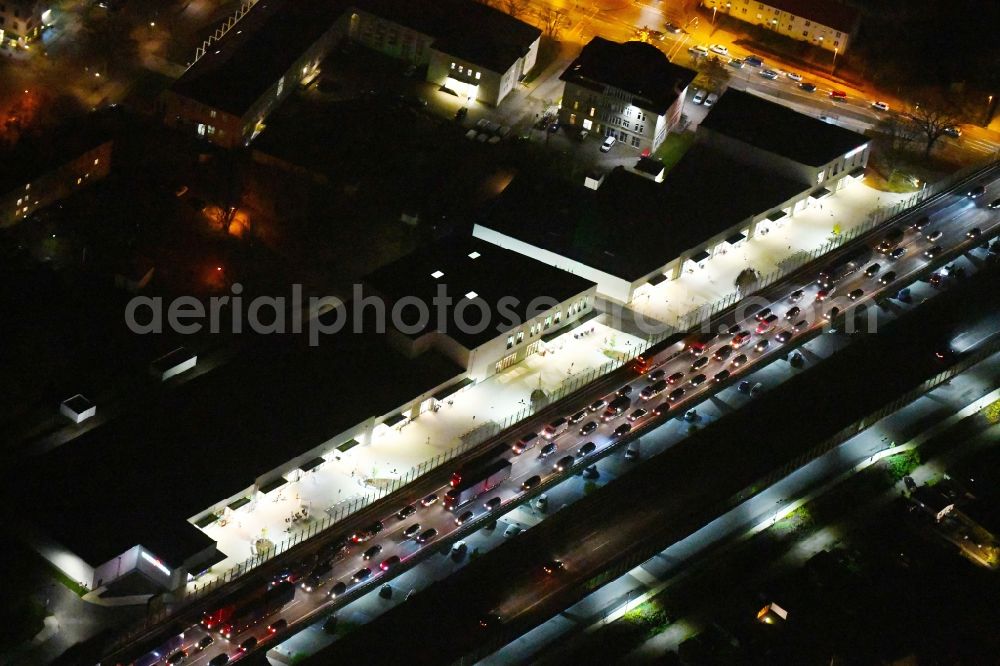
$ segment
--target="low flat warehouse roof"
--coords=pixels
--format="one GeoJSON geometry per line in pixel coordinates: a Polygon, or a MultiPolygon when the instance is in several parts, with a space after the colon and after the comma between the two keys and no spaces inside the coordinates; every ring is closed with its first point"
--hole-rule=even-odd
{"type": "Polygon", "coordinates": [[[347,6],[347,0],[262,0],[221,39],[210,46],[206,54],[187,70],[170,88],[173,92],[211,107],[240,116],[290,69],[294,62],[331,27],[347,6]]]}
{"type": "Polygon", "coordinates": [[[254,341],[231,363],[163,394],[156,402],[113,420],[40,457],[10,481],[14,495],[41,528],[91,564],[99,565],[139,542],[175,566],[208,538],[186,520],[251,485],[257,477],[372,417],[395,410],[417,396],[460,376],[462,369],[431,351],[411,360],[391,350],[382,336],[353,334],[348,326],[342,334],[321,336],[319,346],[309,347],[307,336],[270,336],[254,341]]]}
{"type": "Polygon", "coordinates": [[[660,184],[618,167],[610,173],[597,191],[559,181],[517,177],[478,221],[480,225],[631,282],[647,276],[687,251],[698,248],[711,238],[760,213],[782,204],[809,187],[758,168],[738,164],[705,146],[695,144],[660,184]]]}

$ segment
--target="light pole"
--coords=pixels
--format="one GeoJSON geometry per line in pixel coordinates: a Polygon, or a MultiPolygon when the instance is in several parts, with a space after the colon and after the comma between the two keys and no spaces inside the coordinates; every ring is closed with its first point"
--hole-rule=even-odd
{"type": "Polygon", "coordinates": [[[992,102],[994,96],[992,94],[988,96],[988,102],[986,112],[986,118],[984,126],[988,126],[991,120],[992,102]]]}
{"type": "Polygon", "coordinates": [[[716,16],[717,10],[717,6],[713,6],[712,24],[714,27],[715,23],[716,16]]]}
{"type": "Polygon", "coordinates": [[[832,68],[835,69],[837,56],[839,52],[839,47],[835,46],[834,51],[834,55],[833,59],[832,68]]]}

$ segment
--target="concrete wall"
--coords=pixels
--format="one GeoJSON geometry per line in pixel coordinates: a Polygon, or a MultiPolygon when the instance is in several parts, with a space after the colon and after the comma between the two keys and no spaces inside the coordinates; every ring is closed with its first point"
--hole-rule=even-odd
{"type": "Polygon", "coordinates": [[[80,189],[107,176],[110,170],[112,148],[113,142],[109,140],[22,184],[18,184],[13,190],[0,194],[0,227],[9,226],[21,221],[35,211],[70,196],[80,189]]]}

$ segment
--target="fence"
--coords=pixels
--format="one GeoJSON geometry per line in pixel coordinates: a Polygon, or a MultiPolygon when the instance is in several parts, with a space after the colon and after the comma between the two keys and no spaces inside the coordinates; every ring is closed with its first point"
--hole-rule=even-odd
{"type": "MultiPolygon", "coordinates": [[[[805,265],[831,252],[895,218],[910,212],[918,206],[952,189],[963,181],[987,176],[998,169],[1000,162],[992,162],[984,166],[969,166],[933,185],[925,187],[910,197],[891,206],[883,207],[871,212],[865,222],[833,238],[826,243],[808,252],[801,252],[794,255],[780,268],[761,277],[755,285],[754,291],[766,288],[805,265]]],[[[711,303],[696,307],[679,317],[677,328],[681,330],[689,330],[702,324],[750,294],[741,292],[737,290],[711,303]]]]}
{"type": "Polygon", "coordinates": [[[187,65],[188,69],[200,60],[208,51],[212,44],[220,40],[257,4],[259,0],[243,0],[240,7],[221,25],[206,39],[202,43],[196,50],[194,60],[187,65]]]}
{"type": "MultiPolygon", "coordinates": [[[[498,422],[492,422],[461,437],[459,445],[415,466],[383,487],[343,501],[326,509],[327,517],[265,551],[254,555],[211,582],[192,591],[172,606],[150,614],[138,625],[120,635],[112,648],[117,649],[213,591],[240,578],[250,571],[294,547],[332,528],[349,517],[453,459],[464,454],[509,428],[537,414],[542,410],[629,363],[645,350],[679,331],[690,330],[739,301],[744,295],[734,292],[711,304],[697,308],[684,315],[676,329],[670,328],[652,336],[620,359],[610,361],[599,367],[563,381],[558,389],[544,400],[532,404],[498,422]]],[[[981,178],[1000,167],[1000,162],[995,162],[984,167],[963,169],[941,183],[925,188],[908,199],[891,207],[874,211],[865,222],[808,253],[804,253],[784,267],[765,276],[758,282],[757,289],[765,288],[795,270],[875,228],[889,220],[973,177],[981,178]]]]}

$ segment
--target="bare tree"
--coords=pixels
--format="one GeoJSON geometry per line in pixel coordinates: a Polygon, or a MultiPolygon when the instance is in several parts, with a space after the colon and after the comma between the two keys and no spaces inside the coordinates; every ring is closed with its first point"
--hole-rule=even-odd
{"type": "Polygon", "coordinates": [[[558,36],[564,28],[569,27],[570,22],[566,14],[561,11],[546,6],[537,11],[538,18],[542,25],[543,34],[554,40],[558,40],[558,36]]]}
{"type": "Polygon", "coordinates": [[[737,276],[734,281],[734,285],[741,295],[747,295],[755,290],[760,278],[759,272],[755,269],[751,268],[744,268],[737,276]]]}
{"type": "Polygon", "coordinates": [[[529,0],[502,0],[501,5],[501,9],[513,17],[517,18],[523,15],[526,11],[529,5],[529,0]]]}
{"type": "Polygon", "coordinates": [[[922,102],[915,104],[913,110],[909,115],[910,120],[917,133],[924,139],[924,157],[928,158],[936,141],[951,128],[959,124],[962,118],[962,111],[958,103],[949,98],[932,96],[922,102]]]}
{"type": "Polygon", "coordinates": [[[888,178],[891,178],[910,150],[912,144],[919,138],[918,129],[912,121],[905,117],[893,114],[881,118],[875,128],[877,144],[880,148],[879,152],[880,160],[884,165],[889,174],[888,178]]]}

